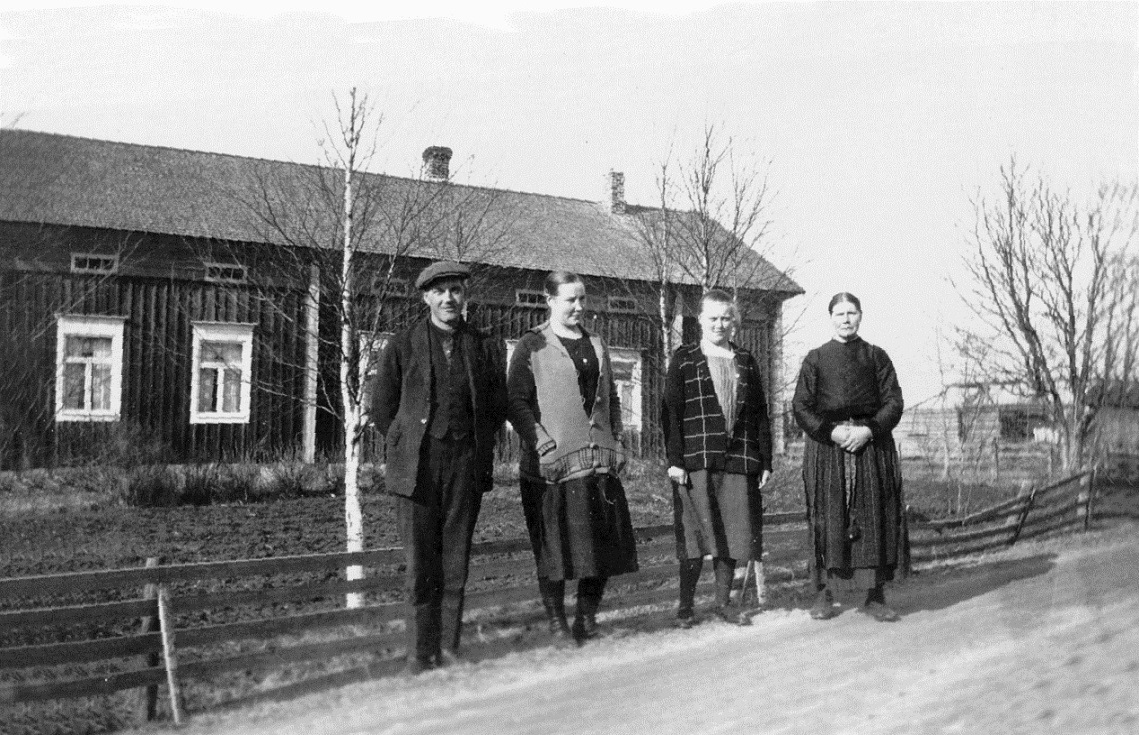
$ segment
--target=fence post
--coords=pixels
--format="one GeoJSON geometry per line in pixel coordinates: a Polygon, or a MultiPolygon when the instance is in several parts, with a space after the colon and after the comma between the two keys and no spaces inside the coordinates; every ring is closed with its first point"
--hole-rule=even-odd
{"type": "Polygon", "coordinates": [[[903,508],[901,520],[901,557],[900,562],[902,578],[908,578],[913,572],[912,551],[909,526],[910,504],[905,504],[903,508]]]}
{"type": "Polygon", "coordinates": [[[1018,539],[1029,513],[1033,506],[1037,489],[1035,485],[1032,485],[1028,498],[1018,517],[1014,531],[1008,543],[1009,546],[1013,546],[1018,539]]]}
{"type": "MultiPolygon", "coordinates": [[[[157,716],[157,708],[158,688],[155,683],[147,686],[141,691],[140,708],[146,722],[153,721],[157,716]]],[[[155,612],[141,619],[141,634],[145,635],[158,631],[160,627],[156,604],[155,612]]],[[[147,600],[157,600],[157,585],[148,582],[143,588],[143,598],[147,600]]],[[[153,668],[160,666],[160,657],[157,651],[145,655],[144,666],[153,668]]],[[[145,568],[153,568],[158,566],[160,560],[156,557],[147,557],[145,564],[145,568]]]]}
{"type": "Polygon", "coordinates": [[[1092,518],[1092,514],[1095,491],[1095,470],[1091,469],[1080,481],[1081,489],[1078,496],[1077,519],[1083,519],[1083,531],[1089,530],[1092,518]]]}
{"type": "Polygon", "coordinates": [[[993,446],[993,478],[994,482],[999,482],[1000,478],[1000,452],[999,439],[995,438],[992,440],[993,446]]]}
{"type": "Polygon", "coordinates": [[[173,624],[171,620],[169,594],[165,586],[160,584],[157,597],[160,627],[169,695],[173,719],[176,726],[180,726],[183,719],[180,690],[177,678],[177,662],[174,638],[173,624]]]}

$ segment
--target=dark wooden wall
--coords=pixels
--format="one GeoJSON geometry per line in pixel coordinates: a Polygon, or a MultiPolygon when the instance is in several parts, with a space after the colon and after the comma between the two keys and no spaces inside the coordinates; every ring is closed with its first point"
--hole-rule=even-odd
{"type": "MultiPolygon", "coordinates": [[[[195,241],[172,236],[0,223],[0,452],[0,469],[150,457],[177,461],[273,457],[298,451],[302,444],[307,270],[303,256],[285,261],[259,246],[195,241]],[[54,422],[55,325],[58,314],[125,316],[122,418],[119,422],[54,422]],[[189,424],[193,321],[254,323],[253,384],[249,424],[189,424]],[[111,277],[70,273],[70,252],[121,254],[120,273],[111,277]],[[205,283],[203,259],[244,263],[256,274],[255,285],[205,283]]],[[[640,293],[636,313],[591,312],[586,327],[602,334],[612,347],[639,351],[642,361],[641,412],[645,428],[635,439],[644,453],[657,454],[661,444],[658,417],[665,369],[659,322],[652,297],[640,293]]],[[[514,288],[540,289],[546,273],[481,266],[472,280],[471,321],[502,339],[517,339],[546,318],[546,309],[514,304],[514,288]]],[[[317,448],[328,457],[340,456],[343,437],[339,419],[339,330],[336,304],[322,296],[320,315],[317,448]]],[[[758,357],[769,387],[774,371],[771,321],[746,320],[737,340],[758,357]]],[[[385,300],[379,325],[382,331],[396,331],[427,315],[425,307],[415,292],[385,300]]],[[[592,306],[604,306],[606,295],[632,296],[629,285],[618,279],[586,278],[588,293],[598,296],[592,306]]],[[[395,275],[410,282],[427,261],[409,258],[398,267],[395,275]]],[[[380,270],[381,258],[361,258],[364,272],[380,270]]],[[[684,320],[688,339],[699,333],[693,318],[684,320]]]]}

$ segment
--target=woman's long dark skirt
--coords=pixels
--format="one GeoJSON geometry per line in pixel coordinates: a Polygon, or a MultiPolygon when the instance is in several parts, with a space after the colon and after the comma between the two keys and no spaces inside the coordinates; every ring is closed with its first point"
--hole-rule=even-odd
{"type": "Polygon", "coordinates": [[[898,454],[892,437],[887,436],[872,441],[852,457],[835,445],[819,443],[808,437],[805,441],[803,467],[809,526],[814,549],[813,580],[818,586],[828,580],[857,578],[861,584],[869,578],[878,583],[892,579],[901,556],[903,540],[902,525],[902,481],[898,454]],[[855,485],[849,515],[847,511],[847,465],[854,467],[855,485]],[[852,525],[857,528],[857,539],[850,539],[852,525]]]}
{"type": "Polygon", "coordinates": [[[609,577],[638,570],[635,542],[626,496],[618,478],[604,474],[553,484],[522,479],[520,484],[523,508],[539,576],[555,581],[593,577],[609,577]]]}

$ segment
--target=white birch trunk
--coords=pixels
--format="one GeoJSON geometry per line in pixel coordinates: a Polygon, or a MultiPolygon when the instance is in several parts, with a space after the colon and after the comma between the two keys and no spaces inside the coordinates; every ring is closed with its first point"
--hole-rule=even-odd
{"type": "Polygon", "coordinates": [[[316,416],[319,364],[319,313],[321,293],[320,282],[320,268],[314,264],[310,268],[309,296],[305,306],[305,370],[302,459],[304,463],[313,464],[316,459],[316,416]]]}
{"type": "MultiPolygon", "coordinates": [[[[361,444],[361,410],[358,397],[351,389],[350,381],[357,377],[351,374],[354,367],[350,356],[356,353],[354,342],[355,335],[352,322],[353,281],[352,266],[352,235],[353,213],[352,182],[354,158],[354,151],[350,150],[345,172],[343,254],[341,284],[341,344],[340,381],[344,420],[344,445],[346,551],[363,551],[363,517],[358,484],[361,444]]],[[[357,608],[364,606],[364,593],[351,592],[346,595],[346,607],[357,608]]],[[[346,578],[350,581],[363,578],[363,566],[353,565],[346,568],[346,578]]]]}

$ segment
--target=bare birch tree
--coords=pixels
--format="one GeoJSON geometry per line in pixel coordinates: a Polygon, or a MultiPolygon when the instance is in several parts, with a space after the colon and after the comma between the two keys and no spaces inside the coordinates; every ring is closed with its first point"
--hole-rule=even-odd
{"type": "Polygon", "coordinates": [[[733,292],[766,290],[789,286],[791,282],[772,268],[764,256],[768,250],[771,224],[770,211],[774,193],[770,186],[770,162],[754,155],[718,126],[709,124],[704,127],[699,143],[690,156],[676,162],[671,150],[657,166],[655,184],[657,199],[655,207],[631,207],[644,271],[650,272],[661,324],[663,350],[667,359],[676,345],[677,331],[673,325],[681,307],[679,286],[684,283],[697,285],[702,293],[717,287],[733,292]]]}
{"type": "MultiPolygon", "coordinates": [[[[272,264],[258,273],[265,298],[271,298],[272,281],[281,274],[313,273],[308,293],[310,312],[331,309],[338,327],[336,336],[318,334],[324,352],[336,354],[337,381],[320,381],[325,390],[336,385],[336,395],[323,394],[321,404],[335,412],[343,434],[346,550],[362,551],[364,535],[360,485],[360,474],[368,425],[368,382],[385,333],[391,332],[423,313],[407,278],[396,277],[400,264],[408,258],[451,258],[474,264],[492,257],[505,247],[512,224],[497,190],[462,186],[429,175],[416,179],[390,177],[369,172],[377,152],[378,131],[384,119],[354,87],[343,101],[336,99],[336,124],[324,124],[323,165],[310,167],[264,162],[248,191],[237,193],[266,242],[278,243],[269,257],[272,264]]],[[[363,605],[363,594],[348,593],[348,606],[363,605]]],[[[363,568],[354,566],[347,569],[348,580],[361,579],[363,568]]],[[[305,368],[314,371],[314,359],[308,359],[305,368]]]]}
{"type": "Polygon", "coordinates": [[[1127,300],[1112,297],[1113,263],[1125,262],[1134,245],[1139,223],[1135,185],[1102,187],[1089,205],[1078,205],[1068,193],[1054,189],[1042,176],[1030,180],[1014,158],[1000,170],[999,194],[989,197],[978,195],[973,201],[975,216],[965,265],[970,279],[957,288],[978,319],[976,327],[961,328],[958,342],[962,356],[978,365],[988,380],[1015,383],[1026,393],[1043,402],[1058,436],[1064,470],[1072,470],[1086,462],[1086,447],[1095,407],[1088,404],[1089,390],[1095,382],[1116,374],[1126,360],[1113,345],[1109,329],[1127,319],[1127,300]]]}

